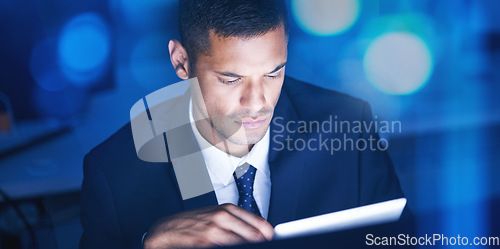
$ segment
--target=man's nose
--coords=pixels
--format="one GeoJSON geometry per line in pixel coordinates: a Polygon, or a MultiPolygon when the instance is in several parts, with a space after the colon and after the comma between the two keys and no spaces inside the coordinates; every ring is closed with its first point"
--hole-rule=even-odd
{"type": "Polygon", "coordinates": [[[265,94],[265,90],[263,84],[265,82],[259,81],[254,81],[256,80],[249,82],[247,82],[246,86],[243,90],[242,96],[240,100],[240,103],[242,107],[247,109],[253,113],[260,111],[265,105],[266,101],[265,94]]]}

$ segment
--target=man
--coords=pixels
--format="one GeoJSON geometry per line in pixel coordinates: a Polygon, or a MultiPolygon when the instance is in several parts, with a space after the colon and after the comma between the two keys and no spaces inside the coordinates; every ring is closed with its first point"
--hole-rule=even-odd
{"type": "MultiPolygon", "coordinates": [[[[299,125],[325,121],[331,117],[353,123],[372,121],[370,108],[365,102],[336,92],[322,89],[284,76],[287,57],[288,23],[284,2],[277,0],[181,0],[179,8],[181,42],[172,39],[168,44],[172,63],[177,75],[182,79],[196,78],[199,84],[199,92],[192,90],[174,101],[177,107],[170,111],[180,113],[191,120],[188,132],[180,130],[174,134],[203,149],[201,153],[214,191],[190,198],[183,198],[179,173],[172,163],[150,163],[140,160],[136,154],[130,123],[85,156],[82,192],[82,224],[84,232],[80,244],[81,248],[184,248],[226,245],[272,240],[274,226],[279,223],[404,196],[387,153],[380,149],[345,148],[337,151],[327,150],[321,145],[311,148],[298,146],[320,140],[334,141],[341,138],[348,141],[378,139],[375,129],[361,132],[335,131],[330,132],[299,125]]],[[[165,142],[171,155],[174,146],[171,142],[165,142]]],[[[164,141],[171,141],[167,134],[164,141]]]]}

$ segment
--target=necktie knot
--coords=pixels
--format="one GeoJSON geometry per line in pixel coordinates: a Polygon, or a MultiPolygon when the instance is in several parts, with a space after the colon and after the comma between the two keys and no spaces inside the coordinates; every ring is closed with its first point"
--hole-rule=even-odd
{"type": "Polygon", "coordinates": [[[237,174],[236,170],[233,174],[235,179],[238,190],[239,196],[238,206],[239,206],[259,216],[261,216],[260,212],[257,205],[253,195],[254,183],[256,172],[256,168],[250,165],[244,174],[237,178],[237,174]]]}

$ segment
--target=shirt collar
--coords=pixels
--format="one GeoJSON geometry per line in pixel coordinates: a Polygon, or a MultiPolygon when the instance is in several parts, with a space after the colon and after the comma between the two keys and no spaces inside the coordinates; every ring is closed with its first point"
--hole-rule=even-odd
{"type": "Polygon", "coordinates": [[[189,100],[189,116],[192,129],[203,156],[215,189],[226,186],[234,181],[233,174],[236,168],[242,165],[246,162],[255,167],[260,172],[269,177],[270,173],[267,160],[268,160],[268,155],[270,143],[270,129],[269,126],[263,138],[253,146],[249,153],[240,158],[229,154],[212,145],[201,135],[196,126],[194,120],[192,99],[189,100]]]}

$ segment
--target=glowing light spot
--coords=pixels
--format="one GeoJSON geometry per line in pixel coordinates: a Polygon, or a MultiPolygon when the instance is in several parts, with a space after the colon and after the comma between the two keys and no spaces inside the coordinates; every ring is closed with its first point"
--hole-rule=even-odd
{"type": "Polygon", "coordinates": [[[104,20],[96,13],[88,12],[79,15],[70,20],[63,29],[59,40],[58,53],[60,65],[67,77],[75,83],[87,83],[102,75],[104,71],[106,62],[109,56],[110,50],[110,36],[108,26],[104,20]]]}
{"type": "Polygon", "coordinates": [[[359,0],[292,0],[292,11],[299,25],[305,31],[314,35],[320,35],[324,36],[338,34],[345,32],[355,23],[359,15],[360,9],[360,4],[359,0]]]}
{"type": "Polygon", "coordinates": [[[390,94],[408,94],[413,93],[423,87],[428,80],[432,72],[433,67],[432,56],[426,44],[417,36],[411,33],[405,32],[394,32],[384,34],[373,41],[369,46],[364,56],[363,64],[366,76],[371,83],[382,92],[390,94]]]}

